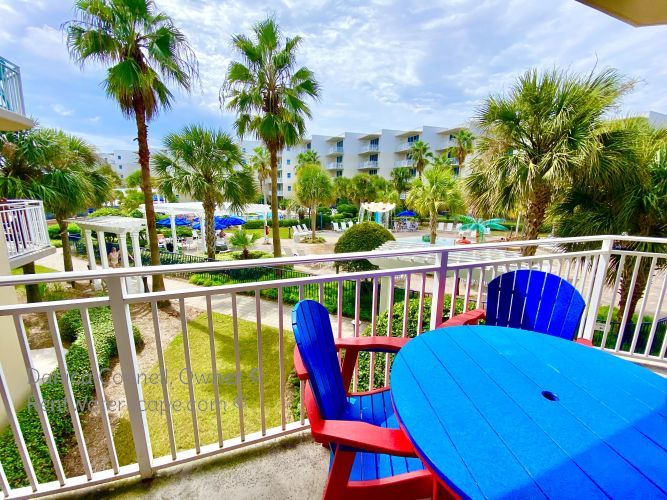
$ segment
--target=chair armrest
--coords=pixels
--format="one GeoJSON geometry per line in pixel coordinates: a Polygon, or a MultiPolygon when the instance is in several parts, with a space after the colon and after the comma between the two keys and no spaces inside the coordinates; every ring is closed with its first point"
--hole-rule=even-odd
{"type": "Polygon", "coordinates": [[[583,338],[577,338],[576,340],[575,338],[575,343],[583,345],[590,347],[594,347],[593,344],[590,340],[583,338]]]}
{"type": "Polygon", "coordinates": [[[476,325],[480,320],[485,319],[485,311],[482,309],[475,309],[455,316],[444,322],[437,327],[442,328],[446,327],[468,325],[476,325]]]}
{"type": "Polygon", "coordinates": [[[366,451],[400,456],[415,457],[416,453],[413,446],[403,431],[399,429],[389,429],[377,426],[364,422],[333,420],[325,420],[317,430],[318,438],[330,442],[366,451]]]}
{"type": "Polygon", "coordinates": [[[294,347],[293,360],[296,373],[299,379],[304,381],[308,379],[308,373],[299,352],[297,344],[294,347]]]}
{"type": "Polygon", "coordinates": [[[359,351],[384,352],[398,352],[411,338],[376,336],[374,337],[363,337],[335,339],[335,343],[338,350],[345,349],[345,354],[343,360],[342,370],[343,386],[347,392],[349,389],[357,359],[359,351]]]}

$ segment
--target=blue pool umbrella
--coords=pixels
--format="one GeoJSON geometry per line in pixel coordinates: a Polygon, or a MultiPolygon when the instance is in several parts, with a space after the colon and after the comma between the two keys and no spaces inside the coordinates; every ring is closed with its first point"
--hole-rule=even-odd
{"type": "Polygon", "coordinates": [[[406,210],[397,214],[397,217],[415,217],[416,215],[416,213],[410,210],[406,210]]]}
{"type": "MultiPolygon", "coordinates": [[[[190,225],[190,221],[188,219],[181,217],[176,217],[175,220],[175,225],[178,226],[188,226],[190,225]]],[[[156,225],[158,227],[170,227],[171,223],[170,218],[166,218],[157,222],[156,225]]]]}
{"type": "Polygon", "coordinates": [[[231,217],[226,217],[222,218],[222,222],[228,227],[233,226],[237,226],[246,224],[246,221],[238,217],[229,216],[231,217]]]}
{"type": "MultiPolygon", "coordinates": [[[[226,229],[231,226],[242,225],[246,223],[244,220],[236,217],[231,217],[215,216],[214,220],[215,226],[215,231],[226,229]]],[[[198,217],[192,227],[192,228],[196,230],[201,230],[201,226],[198,217]]]]}

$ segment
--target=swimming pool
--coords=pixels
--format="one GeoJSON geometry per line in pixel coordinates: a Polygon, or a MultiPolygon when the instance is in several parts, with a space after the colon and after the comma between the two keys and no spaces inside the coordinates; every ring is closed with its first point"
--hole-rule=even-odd
{"type": "MultiPolygon", "coordinates": [[[[436,239],[435,246],[454,246],[456,239],[454,238],[445,238],[437,237],[436,239]]],[[[397,238],[397,241],[402,242],[413,243],[411,244],[420,243],[427,245],[431,243],[423,241],[421,236],[415,236],[417,237],[401,238],[397,238]]]]}

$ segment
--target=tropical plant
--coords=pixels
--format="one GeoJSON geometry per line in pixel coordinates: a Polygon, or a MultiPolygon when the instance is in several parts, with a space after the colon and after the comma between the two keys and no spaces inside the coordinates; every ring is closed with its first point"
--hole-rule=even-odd
{"type": "Polygon", "coordinates": [[[319,164],[313,163],[302,165],[298,173],[296,182],[294,187],[296,197],[302,205],[307,206],[309,210],[312,235],[312,241],[316,240],[316,225],[317,219],[316,215],[318,206],[329,203],[334,201],[333,185],[330,176],[319,164]]]}
{"type": "MultiPolygon", "coordinates": [[[[645,118],[614,120],[606,124],[600,132],[602,147],[590,161],[601,162],[600,168],[611,171],[612,177],[607,181],[600,182],[603,177],[594,173],[593,167],[582,169],[575,174],[574,180],[554,208],[556,219],[556,235],[564,237],[628,233],[632,235],[667,238],[667,129],[653,129],[645,118]]],[[[633,292],[631,292],[632,278],[636,262],[635,257],[627,256],[624,260],[619,287],[619,305],[616,320],[621,323],[623,316],[632,318],[637,304],[644,292],[650,273],[650,259],[643,258],[638,268],[633,292]]],[[[620,243],[624,250],[647,252],[658,254],[667,252],[667,246],[663,244],[633,241],[620,243]]],[[[620,264],[620,256],[612,255],[608,269],[607,280],[609,286],[613,286],[620,264]]],[[[666,265],[664,259],[657,259],[657,269],[666,265]]]]}
{"type": "Polygon", "coordinates": [[[302,37],[285,38],[274,19],[269,18],[253,26],[253,37],[235,35],[232,40],[234,47],[243,61],[234,61],[229,65],[225,82],[220,92],[221,103],[229,110],[236,112],[235,129],[240,138],[251,134],[264,143],[270,154],[271,172],[271,193],[273,252],[276,257],[282,256],[280,243],[277,189],[278,153],[286,146],[295,146],[301,142],[306,130],[305,119],[312,117],[306,98],[316,99],[319,95],[319,86],[312,72],[306,67],[296,67],[296,52],[302,41],[302,37]]]}
{"type": "Polygon", "coordinates": [[[458,180],[448,167],[430,166],[420,178],[415,179],[406,199],[407,205],[421,215],[429,217],[430,243],[435,245],[437,232],[438,212],[445,210],[452,212],[460,211],[463,207],[463,200],[458,180]]]}
{"type": "Polygon", "coordinates": [[[484,242],[487,229],[506,231],[506,227],[502,225],[505,219],[499,218],[486,219],[482,218],[477,218],[465,215],[460,215],[458,221],[462,223],[461,230],[466,231],[474,231],[476,234],[476,238],[477,242],[484,242]]]}
{"type": "MultiPolygon", "coordinates": [[[[142,183],[142,174],[141,170],[137,170],[126,176],[125,179],[125,186],[128,188],[134,188],[141,187],[142,183]]],[[[151,182],[151,187],[154,187],[154,182],[151,182]]]]}
{"type": "Polygon", "coordinates": [[[297,155],[297,163],[295,169],[298,174],[298,170],[303,166],[309,164],[321,164],[321,160],[316,150],[311,149],[302,152],[297,155]]]}
{"type": "Polygon", "coordinates": [[[391,172],[391,178],[394,186],[396,190],[401,195],[407,192],[409,189],[413,179],[412,173],[410,168],[406,167],[396,167],[391,172]]]}
{"type": "Polygon", "coordinates": [[[454,145],[446,149],[446,153],[455,157],[460,168],[462,167],[466,157],[474,151],[474,144],[475,138],[471,131],[465,128],[461,129],[453,135],[454,145]]]}
{"type": "Polygon", "coordinates": [[[416,169],[418,176],[421,176],[424,170],[433,159],[433,154],[430,150],[429,144],[421,140],[416,140],[411,145],[408,154],[412,162],[412,167],[416,169]]]}
{"type": "MultiPolygon", "coordinates": [[[[59,226],[59,234],[62,242],[64,270],[69,271],[73,270],[68,230],[68,225],[65,220],[90,207],[97,207],[107,200],[112,192],[113,177],[109,175],[107,170],[99,168],[99,159],[93,147],[78,137],[53,129],[37,129],[24,132],[13,132],[0,134],[0,197],[38,199],[43,201],[46,210],[53,213],[59,226]]],[[[34,264],[28,265],[24,272],[28,273],[32,272],[34,264]]],[[[31,293],[29,298],[37,300],[37,296],[31,293]]]]}
{"type": "Polygon", "coordinates": [[[261,237],[257,234],[247,232],[244,228],[239,228],[232,233],[227,239],[228,244],[233,248],[242,250],[241,257],[243,259],[247,259],[251,258],[250,250],[254,245],[254,243],[261,237]]]}
{"type": "MultiPolygon", "coordinates": [[[[382,226],[374,222],[367,222],[357,223],[344,232],[335,244],[334,252],[337,253],[365,252],[374,250],[387,241],[394,241],[395,239],[391,232],[382,226]]],[[[340,267],[345,271],[350,272],[363,271],[377,269],[375,265],[370,263],[367,259],[360,259],[349,261],[337,261],[336,264],[337,271],[340,267]]]]}
{"type": "MultiPolygon", "coordinates": [[[[508,95],[488,97],[478,112],[476,123],[484,134],[477,142],[478,157],[474,161],[471,175],[465,180],[474,210],[506,213],[526,204],[525,234],[528,239],[535,239],[548,210],[559,191],[572,183],[573,176],[586,165],[593,168],[591,175],[604,177],[608,180],[613,169],[604,170],[599,162],[587,162],[586,158],[599,149],[599,129],[604,115],[616,105],[619,98],[632,87],[617,72],[610,70],[580,76],[557,70],[540,73],[536,70],[530,70],[521,76],[508,95]]],[[[523,247],[523,255],[533,255],[536,247],[523,247]]]]}
{"type": "Polygon", "coordinates": [[[250,168],[242,164],[242,153],[230,135],[198,125],[185,126],[181,132],[168,134],[163,141],[164,151],[153,155],[153,165],[161,190],[169,194],[177,192],[185,193],[202,202],[204,209],[207,255],[211,259],[215,258],[215,227],[214,216],[216,207],[226,202],[232,212],[241,212],[245,204],[250,203],[256,196],[256,187],[250,168]]]}
{"type": "Polygon", "coordinates": [[[365,202],[373,202],[377,194],[377,181],[372,177],[375,177],[365,173],[357,174],[351,178],[350,183],[349,198],[358,205],[365,202]]]}
{"type": "MultiPolygon", "coordinates": [[[[167,84],[172,83],[188,92],[199,73],[196,58],[186,37],[166,14],[157,10],[153,0],[76,0],[75,5],[76,18],[65,25],[70,56],[82,66],[90,62],[98,62],[108,67],[104,85],[107,96],[117,101],[124,116],[135,119],[137,130],[138,153],[141,170],[147,228],[152,265],[160,265],[153,196],[150,180],[150,153],[148,143],[148,124],[161,110],[170,108],[173,96],[167,84]]],[[[153,275],[153,290],[164,290],[164,284],[162,275],[153,275]]]]}
{"type": "Polygon", "coordinates": [[[333,182],[334,195],[337,201],[342,199],[347,200],[352,198],[351,194],[352,190],[352,186],[351,179],[344,177],[334,177],[333,182]]]}
{"type": "Polygon", "coordinates": [[[443,154],[438,156],[434,156],[432,159],[432,165],[442,167],[446,167],[452,169],[453,165],[452,159],[447,156],[446,154],[443,154]]]}
{"type": "Polygon", "coordinates": [[[265,185],[267,179],[270,179],[271,171],[270,155],[268,150],[264,147],[255,147],[249,163],[253,171],[256,173],[259,184],[260,192],[263,198],[263,203],[267,204],[265,185]]]}

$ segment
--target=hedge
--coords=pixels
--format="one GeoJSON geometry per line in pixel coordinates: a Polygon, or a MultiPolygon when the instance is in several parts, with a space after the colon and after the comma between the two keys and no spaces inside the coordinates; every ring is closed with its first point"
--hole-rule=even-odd
{"type": "MultiPolygon", "coordinates": [[[[55,240],[60,240],[60,227],[56,224],[48,226],[48,234],[50,239],[55,240]]],[[[68,226],[68,233],[71,235],[81,235],[81,230],[78,225],[71,222],[68,226]]]]}
{"type": "MultiPolygon", "coordinates": [[[[391,241],[395,240],[394,236],[385,228],[374,222],[363,222],[354,225],[343,233],[336,243],[334,249],[334,253],[344,253],[370,251],[374,250],[387,241],[391,241]]],[[[372,270],[378,268],[365,259],[336,262],[336,265],[349,272],[372,270]]]]}
{"type": "MultiPolygon", "coordinates": [[[[264,219],[258,220],[248,220],[244,226],[245,229],[262,229],[264,226],[264,219]]],[[[297,225],[301,223],[298,219],[282,219],[278,221],[280,227],[291,227],[297,225]]],[[[271,220],[268,220],[267,223],[271,227],[271,220]]]]}
{"type": "MultiPolygon", "coordinates": [[[[360,351],[358,361],[358,390],[363,391],[369,389],[370,353],[360,351]]],[[[414,338],[417,334],[418,319],[420,310],[420,301],[418,297],[409,301],[407,337],[414,338]]],[[[404,301],[395,301],[392,311],[392,337],[401,337],[403,330],[403,321],[404,301]]],[[[385,378],[385,362],[386,356],[376,352],[374,366],[374,388],[384,387],[385,378]]],[[[378,316],[376,328],[376,335],[386,335],[388,328],[388,311],[385,311],[378,316]]],[[[424,301],[422,330],[428,330],[431,311],[431,297],[425,297],[424,301]]],[[[450,317],[451,296],[445,295],[443,310],[443,319],[450,317]]],[[[458,298],[456,304],[456,314],[462,313],[464,303],[463,299],[458,298]]],[[[372,326],[368,326],[362,333],[363,336],[372,336],[372,326]]],[[[390,364],[393,360],[394,355],[390,355],[390,364]]]]}
{"type": "MultiPolygon", "coordinates": [[[[78,310],[70,310],[60,317],[59,324],[63,340],[68,341],[73,340],[65,357],[76,405],[80,414],[87,410],[94,402],[94,384],[88,357],[85,337],[78,310]]],[[[50,375],[40,374],[47,379],[40,387],[41,393],[58,451],[61,457],[68,453],[74,432],[66,402],[59,369],[55,369],[50,375]]],[[[56,477],[32,395],[27,405],[17,412],[17,417],[38,481],[43,482],[54,481],[56,477]]],[[[89,310],[92,331],[100,370],[108,369],[117,352],[115,332],[109,308],[95,308],[89,310]]],[[[29,484],[10,428],[6,428],[0,435],[0,461],[11,487],[21,487],[29,484]]],[[[139,348],[143,343],[139,330],[133,325],[135,344],[139,348]]]]}

